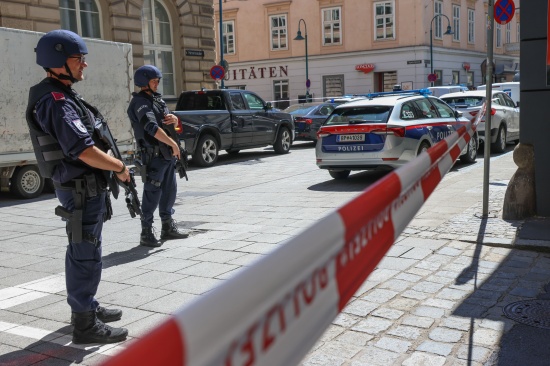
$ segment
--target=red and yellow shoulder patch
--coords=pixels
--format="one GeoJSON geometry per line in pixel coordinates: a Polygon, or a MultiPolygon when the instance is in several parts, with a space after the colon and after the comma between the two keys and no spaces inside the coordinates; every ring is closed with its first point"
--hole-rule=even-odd
{"type": "Polygon", "coordinates": [[[57,101],[64,101],[65,99],[65,95],[63,93],[59,92],[51,92],[51,94],[54,100],[57,101]]]}

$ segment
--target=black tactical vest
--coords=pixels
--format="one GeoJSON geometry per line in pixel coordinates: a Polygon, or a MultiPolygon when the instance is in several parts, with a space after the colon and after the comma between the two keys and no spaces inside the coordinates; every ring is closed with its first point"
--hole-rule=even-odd
{"type": "MultiPolygon", "coordinates": [[[[92,120],[95,116],[90,113],[76,93],[57,80],[49,78],[45,78],[38,84],[31,87],[29,94],[29,99],[26,111],[26,118],[32,143],[40,173],[44,178],[51,178],[57,165],[63,160],[70,165],[75,165],[88,168],[92,170],[98,170],[90,167],[78,160],[74,161],[64,157],[61,147],[55,138],[41,129],[35,118],[35,107],[38,101],[45,95],[52,92],[59,92],[67,96],[77,104],[77,111],[82,122],[98,148],[104,150],[99,142],[99,137],[94,128],[96,120],[92,120]]],[[[102,118],[98,111],[97,113],[101,119],[102,118]]],[[[96,111],[98,110],[92,107],[96,111]]]]}

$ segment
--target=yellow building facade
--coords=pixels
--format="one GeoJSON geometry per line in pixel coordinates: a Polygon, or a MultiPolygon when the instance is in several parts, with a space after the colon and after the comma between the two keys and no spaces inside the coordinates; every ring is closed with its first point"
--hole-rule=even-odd
{"type": "MultiPolygon", "coordinates": [[[[223,48],[223,61],[228,66],[222,87],[243,88],[257,92],[264,98],[271,101],[288,100],[277,104],[280,108],[306,95],[318,98],[392,90],[397,83],[404,89],[417,89],[431,86],[428,76],[433,72],[438,77],[434,85],[462,84],[471,87],[485,83],[483,62],[487,57],[488,3],[483,0],[237,0],[225,0],[219,4],[214,4],[218,63],[223,48]]],[[[495,81],[510,81],[519,70],[519,46],[520,18],[518,9],[507,25],[494,24],[494,39],[495,81]]],[[[515,4],[519,9],[519,0],[515,4]]]]}

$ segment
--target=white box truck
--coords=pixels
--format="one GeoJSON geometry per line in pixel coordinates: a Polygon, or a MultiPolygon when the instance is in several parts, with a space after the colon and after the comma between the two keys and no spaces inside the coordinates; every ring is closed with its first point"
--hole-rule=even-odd
{"type": "MultiPolygon", "coordinates": [[[[35,48],[39,39],[44,33],[5,28],[0,27],[0,89],[0,190],[9,191],[22,198],[32,198],[40,196],[46,181],[40,176],[32,146],[25,117],[29,88],[45,77],[46,73],[36,62],[35,48]]],[[[91,39],[85,39],[89,53],[86,57],[88,65],[84,72],[85,80],[75,84],[74,88],[91,104],[97,107],[106,119],[122,153],[129,155],[134,151],[134,140],[130,122],[126,113],[133,89],[133,77],[132,48],[131,44],[91,39]]]]}
{"type": "MultiPolygon", "coordinates": [[[[502,83],[492,83],[492,90],[502,91],[506,92],[516,104],[519,108],[520,102],[520,82],[504,82],[502,83]]],[[[477,87],[477,90],[486,90],[486,85],[481,85],[477,87]]]]}

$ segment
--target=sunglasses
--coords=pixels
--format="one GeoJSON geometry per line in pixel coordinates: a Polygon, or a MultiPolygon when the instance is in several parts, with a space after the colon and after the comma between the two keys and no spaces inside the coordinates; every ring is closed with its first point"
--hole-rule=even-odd
{"type": "Polygon", "coordinates": [[[71,58],[78,59],[80,63],[85,63],[86,61],[86,57],[84,56],[70,56],[67,58],[71,58]]]}

